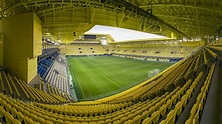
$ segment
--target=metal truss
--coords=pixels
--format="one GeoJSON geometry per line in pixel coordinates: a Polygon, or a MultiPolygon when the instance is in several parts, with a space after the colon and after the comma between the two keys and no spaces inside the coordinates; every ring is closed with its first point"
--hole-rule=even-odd
{"type": "MultiPolygon", "coordinates": [[[[45,16],[49,15],[54,14],[59,11],[64,11],[70,10],[74,7],[81,7],[85,8],[87,7],[104,9],[108,11],[113,11],[117,13],[123,13],[128,16],[132,16],[136,18],[140,18],[142,22],[142,20],[150,20],[157,21],[159,25],[158,26],[156,25],[155,27],[160,27],[164,29],[165,30],[169,30],[176,33],[177,34],[182,36],[186,36],[182,32],[171,26],[171,25],[157,17],[152,14],[152,9],[146,9],[146,10],[141,8],[130,1],[118,0],[4,0],[6,4],[7,3],[8,7],[0,11],[0,15],[5,15],[9,16],[26,12],[34,12],[38,15],[42,17],[44,17],[43,22],[46,21],[45,16]]],[[[148,22],[143,22],[146,23],[148,22]]]]}
{"type": "MultiPolygon", "coordinates": [[[[199,37],[210,36],[214,34],[218,29],[218,28],[222,26],[222,1],[220,0],[138,0],[139,5],[138,6],[144,10],[148,9],[152,9],[154,15],[160,18],[171,25],[187,35],[191,37],[199,37]]],[[[134,1],[136,0],[131,0],[134,1]]]]}
{"type": "MultiPolygon", "coordinates": [[[[75,13],[75,8],[86,8],[86,18],[84,23],[89,23],[93,22],[95,13],[101,13],[95,9],[101,9],[117,13],[115,21],[117,27],[122,25],[128,16],[140,19],[138,30],[146,31],[151,32],[155,32],[159,30],[174,32],[179,36],[192,37],[204,37],[213,35],[222,25],[222,0],[0,0],[0,18],[4,18],[10,16],[27,12],[34,12],[41,18],[43,22],[46,27],[57,25],[52,23],[54,21],[49,22],[47,16],[54,17],[55,22],[57,18],[57,13],[64,12],[62,11],[68,12],[72,11],[75,13]]],[[[74,19],[74,13],[69,17],[74,19]]],[[[72,21],[67,23],[67,25],[71,25],[72,21]]]]}

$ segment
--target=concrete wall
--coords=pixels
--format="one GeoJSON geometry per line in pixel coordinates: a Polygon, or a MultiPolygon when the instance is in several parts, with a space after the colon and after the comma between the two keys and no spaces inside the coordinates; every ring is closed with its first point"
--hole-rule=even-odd
{"type": "Polygon", "coordinates": [[[60,53],[65,54],[66,54],[66,45],[62,45],[58,48],[60,49],[60,53]]]}
{"type": "Polygon", "coordinates": [[[42,54],[42,28],[41,21],[34,13],[33,16],[33,57],[35,57],[42,54]]]}
{"type": "Polygon", "coordinates": [[[201,41],[191,41],[193,42],[190,41],[188,42],[180,42],[179,45],[182,46],[197,46],[201,45],[201,41]]]}
{"type": "Polygon", "coordinates": [[[4,33],[4,43],[3,56],[4,58],[3,62],[4,66],[8,67],[9,68],[9,72],[14,75],[27,82],[34,78],[34,77],[37,73],[37,61],[36,57],[41,54],[42,31],[42,28],[40,19],[33,13],[27,13],[25,14],[17,15],[12,17],[6,18],[1,21],[1,32],[4,33]]]}
{"type": "Polygon", "coordinates": [[[3,65],[3,43],[4,35],[0,33],[0,65],[3,65]]]}

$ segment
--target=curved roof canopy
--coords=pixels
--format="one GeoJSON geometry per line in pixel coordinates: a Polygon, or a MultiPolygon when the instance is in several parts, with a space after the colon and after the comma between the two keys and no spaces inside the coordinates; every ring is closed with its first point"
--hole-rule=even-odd
{"type": "Polygon", "coordinates": [[[166,37],[154,34],[144,32],[133,30],[122,28],[113,27],[109,26],[95,25],[93,28],[83,34],[107,34],[111,36],[115,42],[119,42],[132,41],[151,40],[160,40],[171,39],[166,37]]]}

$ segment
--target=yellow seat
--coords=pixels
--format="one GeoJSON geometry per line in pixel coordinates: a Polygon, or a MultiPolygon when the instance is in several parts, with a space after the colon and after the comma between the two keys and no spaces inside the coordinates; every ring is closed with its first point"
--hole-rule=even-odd
{"type": "Polygon", "coordinates": [[[199,112],[197,112],[194,117],[193,120],[193,121],[195,124],[199,124],[200,123],[199,118],[200,114],[199,116],[199,112]]]}
{"type": "Polygon", "coordinates": [[[127,117],[128,120],[132,120],[135,116],[134,114],[129,114],[127,117]]]}
{"type": "Polygon", "coordinates": [[[193,118],[196,113],[198,106],[198,105],[199,104],[195,103],[192,108],[190,112],[190,117],[193,118]]]}
{"type": "Polygon", "coordinates": [[[15,108],[11,108],[11,112],[13,117],[16,117],[17,115],[17,110],[15,108]]]}
{"type": "Polygon", "coordinates": [[[200,123],[199,118],[200,118],[200,114],[199,113],[202,109],[203,106],[202,105],[204,104],[200,103],[198,105],[198,109],[196,113],[193,118],[193,123],[198,124],[200,123]]]}
{"type": "Polygon", "coordinates": [[[152,121],[153,123],[157,123],[160,117],[160,113],[161,112],[157,111],[155,112],[151,115],[152,121]]]}
{"type": "Polygon", "coordinates": [[[23,121],[24,116],[21,112],[17,112],[16,114],[19,121],[23,121]]]}
{"type": "Polygon", "coordinates": [[[0,117],[3,117],[4,115],[5,110],[4,109],[1,105],[0,108],[0,117]]]}
{"type": "Polygon", "coordinates": [[[57,119],[56,121],[56,118],[52,118],[47,116],[42,117],[46,120],[48,120],[54,123],[56,123],[57,119]]]}
{"type": "MultiPolygon", "coordinates": [[[[61,120],[66,121],[70,121],[70,119],[71,121],[70,116],[63,116],[65,117],[61,120]]],[[[55,117],[53,116],[55,118],[57,117],[55,117]]],[[[51,116],[51,117],[52,117],[52,116],[51,116]]]]}
{"type": "Polygon", "coordinates": [[[21,122],[19,120],[15,119],[13,119],[12,122],[14,124],[21,124],[21,122]]]}
{"type": "Polygon", "coordinates": [[[169,111],[170,108],[171,110],[172,105],[172,101],[173,100],[169,99],[166,104],[166,105],[169,111]]]}
{"type": "Polygon", "coordinates": [[[84,119],[82,118],[77,118],[77,121],[80,122],[84,122],[84,119]]]}
{"type": "Polygon", "coordinates": [[[186,120],[185,124],[193,124],[191,122],[193,121],[189,118],[190,119],[186,120]]]}
{"type": "Polygon", "coordinates": [[[106,118],[105,123],[111,123],[112,121],[112,119],[107,119],[106,118]]]}
{"type": "Polygon", "coordinates": [[[29,111],[25,110],[22,111],[22,112],[25,116],[29,116],[30,115],[29,111]]]}
{"type": "MultiPolygon", "coordinates": [[[[49,121],[45,121],[46,124],[55,124],[53,122],[49,121]]],[[[40,122],[40,124],[41,124],[41,123],[40,122]]]]}
{"type": "Polygon", "coordinates": [[[44,123],[45,121],[46,120],[42,118],[37,116],[36,121],[40,123],[44,123]]]}
{"type": "Polygon", "coordinates": [[[143,123],[141,124],[152,124],[152,119],[148,117],[149,118],[147,118],[141,122],[143,123]]]}
{"type": "Polygon", "coordinates": [[[132,123],[136,124],[140,124],[142,117],[141,115],[138,115],[132,119],[132,123]]]}
{"type": "Polygon", "coordinates": [[[187,96],[186,94],[181,98],[181,102],[182,100],[183,102],[182,106],[185,107],[186,106],[188,101],[187,96]]]}
{"type": "Polygon", "coordinates": [[[167,120],[163,120],[158,124],[167,124],[167,120]]]}
{"type": "Polygon", "coordinates": [[[56,123],[61,124],[65,123],[64,122],[63,120],[56,120],[56,123]]]}
{"type": "Polygon", "coordinates": [[[148,110],[148,115],[146,116],[148,116],[154,112],[155,112],[156,108],[157,107],[153,106],[148,110]]]}
{"type": "Polygon", "coordinates": [[[176,119],[176,114],[174,110],[171,110],[167,116],[166,121],[167,119],[167,124],[174,124],[176,119]]]}
{"type": "Polygon", "coordinates": [[[167,111],[167,107],[166,104],[165,104],[161,106],[159,111],[160,111],[161,116],[165,115],[166,111],[167,111]]]}
{"type": "Polygon", "coordinates": [[[10,111],[12,107],[11,106],[11,105],[6,103],[5,105],[6,111],[10,111]]]}
{"type": "Polygon", "coordinates": [[[72,124],[80,124],[80,122],[72,122],[72,124]]]}
{"type": "Polygon", "coordinates": [[[183,101],[180,101],[176,104],[175,108],[175,112],[179,117],[181,115],[183,107],[183,101]]]}
{"type": "Polygon", "coordinates": [[[141,116],[141,119],[144,119],[148,117],[150,113],[149,114],[149,110],[144,112],[143,112],[141,116]]]}
{"type": "Polygon", "coordinates": [[[29,113],[36,114],[36,111],[38,110],[31,109],[27,111],[29,111],[29,113]]]}
{"type": "Polygon", "coordinates": [[[127,121],[128,118],[127,117],[123,117],[120,119],[121,123],[125,123],[123,122],[127,121]]]}
{"type": "Polygon", "coordinates": [[[115,121],[114,120],[113,124],[120,124],[122,122],[119,120],[115,121]]]}
{"type": "Polygon", "coordinates": [[[96,122],[89,122],[89,124],[96,124],[96,122]]]}
{"type": "Polygon", "coordinates": [[[22,119],[24,119],[25,124],[33,124],[34,123],[33,120],[26,116],[22,119]]]}
{"type": "Polygon", "coordinates": [[[123,123],[125,124],[132,124],[134,122],[132,120],[128,120],[123,123]]]}
{"type": "Polygon", "coordinates": [[[79,124],[88,124],[88,122],[82,122],[79,124]]]}
{"type": "Polygon", "coordinates": [[[89,122],[91,122],[91,119],[90,118],[86,118],[85,120],[84,118],[84,121],[89,122]]]}
{"type": "MultiPolygon", "coordinates": [[[[172,102],[174,105],[177,101],[177,94],[176,94],[172,96],[172,102]]],[[[177,91],[177,93],[178,93],[178,92],[177,91]]]]}
{"type": "Polygon", "coordinates": [[[96,123],[100,124],[104,124],[106,122],[102,121],[99,121],[96,123]]]}
{"type": "Polygon", "coordinates": [[[36,115],[32,114],[30,114],[30,118],[34,121],[38,121],[37,120],[38,117],[36,115]]]}
{"type": "Polygon", "coordinates": [[[13,123],[14,118],[13,117],[9,112],[4,112],[4,116],[6,121],[6,124],[10,124],[13,123]]]}
{"type": "Polygon", "coordinates": [[[63,122],[66,124],[72,124],[72,122],[68,121],[63,122]]]}
{"type": "Polygon", "coordinates": [[[120,116],[117,116],[111,119],[114,121],[116,121],[120,119],[121,118],[121,114],[120,116]]]}

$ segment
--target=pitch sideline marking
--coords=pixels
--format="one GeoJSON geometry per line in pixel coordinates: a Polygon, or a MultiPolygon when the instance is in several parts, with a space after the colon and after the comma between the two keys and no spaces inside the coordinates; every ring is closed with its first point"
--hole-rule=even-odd
{"type": "Polygon", "coordinates": [[[121,88],[122,88],[122,87],[110,79],[106,76],[104,76],[104,77],[117,86],[121,88]]]}
{"type": "Polygon", "coordinates": [[[72,67],[71,65],[72,70],[74,71],[75,78],[76,76],[77,83],[80,87],[82,93],[84,97],[85,98],[86,98],[82,88],[79,82],[79,80],[73,68],[72,67]]]}
{"type": "MultiPolygon", "coordinates": [[[[89,90],[87,85],[86,84],[86,88],[91,98],[91,96],[92,96],[89,90]]],[[[85,98],[86,98],[86,97],[85,96],[85,98]]]]}

